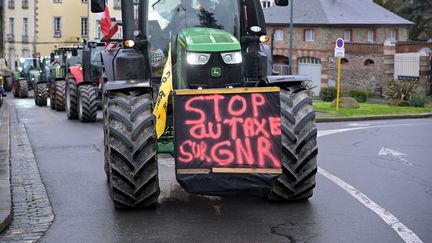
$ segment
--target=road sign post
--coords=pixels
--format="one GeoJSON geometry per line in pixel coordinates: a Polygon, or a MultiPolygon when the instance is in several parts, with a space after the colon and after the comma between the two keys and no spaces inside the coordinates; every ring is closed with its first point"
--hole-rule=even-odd
{"type": "Polygon", "coordinates": [[[338,38],[336,41],[335,51],[334,54],[337,59],[338,57],[338,65],[337,84],[337,89],[336,106],[336,110],[338,113],[339,109],[339,105],[340,89],[340,85],[341,67],[341,58],[344,58],[345,56],[344,40],[342,38],[338,38]]]}

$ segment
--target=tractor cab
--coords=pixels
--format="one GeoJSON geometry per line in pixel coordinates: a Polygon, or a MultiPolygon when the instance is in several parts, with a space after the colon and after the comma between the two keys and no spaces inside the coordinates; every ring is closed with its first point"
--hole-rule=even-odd
{"type": "Polygon", "coordinates": [[[40,76],[40,62],[39,58],[20,58],[17,64],[16,70],[19,70],[16,74],[16,79],[22,78],[26,79],[29,83],[33,83],[38,81],[40,76]]]}

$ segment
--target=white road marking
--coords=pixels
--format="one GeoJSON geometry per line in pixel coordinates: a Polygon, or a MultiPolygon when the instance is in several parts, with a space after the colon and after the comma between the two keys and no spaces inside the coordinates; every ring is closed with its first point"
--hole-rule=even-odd
{"type": "Polygon", "coordinates": [[[401,238],[406,242],[412,243],[416,242],[419,243],[423,241],[412,231],[402,223],[393,215],[384,208],[379,205],[370,199],[364,194],[344,181],[325,170],[319,167],[318,172],[322,175],[336,184],[348,193],[353,197],[376,214],[387,224],[392,227],[401,238]]]}
{"type": "MultiPolygon", "coordinates": [[[[412,231],[402,223],[392,214],[384,208],[379,205],[370,199],[364,194],[338,177],[323,169],[318,166],[318,173],[319,173],[328,179],[333,182],[357,200],[376,214],[387,224],[392,227],[395,232],[407,243],[422,243],[422,240],[412,231]]],[[[370,126],[349,128],[318,131],[318,137],[351,131],[358,130],[374,128],[390,127],[399,126],[403,126],[424,125],[424,123],[418,123],[416,124],[402,124],[384,125],[370,126]]],[[[398,152],[399,156],[405,155],[398,152]]]]}
{"type": "Polygon", "coordinates": [[[370,126],[370,124],[368,123],[351,123],[347,124],[347,126],[356,127],[361,127],[370,126]]]}
{"type": "Polygon", "coordinates": [[[385,156],[390,156],[395,158],[402,162],[402,163],[406,165],[412,166],[414,165],[407,160],[402,157],[408,155],[399,151],[384,147],[382,147],[379,152],[378,155],[385,156]]]}
{"type": "Polygon", "coordinates": [[[358,130],[362,130],[366,129],[377,128],[391,127],[400,126],[408,126],[421,125],[425,125],[425,123],[416,123],[412,124],[400,124],[382,125],[368,126],[360,127],[346,128],[338,129],[334,129],[318,131],[318,137],[330,135],[340,133],[358,130]]]}

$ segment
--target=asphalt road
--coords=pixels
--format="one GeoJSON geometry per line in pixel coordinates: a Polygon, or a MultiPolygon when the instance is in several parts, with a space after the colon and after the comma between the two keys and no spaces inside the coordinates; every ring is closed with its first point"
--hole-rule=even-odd
{"type": "MultiPolygon", "coordinates": [[[[400,234],[387,223],[381,217],[327,177],[319,173],[314,196],[307,201],[292,203],[270,203],[260,197],[206,197],[189,194],[183,191],[175,180],[173,159],[161,155],[160,164],[161,195],[158,208],[146,210],[115,210],[108,193],[108,186],[103,168],[103,140],[101,114],[98,114],[98,122],[90,124],[67,120],[64,112],[57,112],[48,108],[35,107],[33,99],[16,99],[8,97],[11,109],[25,125],[55,214],[55,221],[41,241],[48,242],[250,242],[404,242],[400,234]]],[[[319,167],[348,183],[382,208],[385,217],[389,212],[424,242],[432,242],[432,160],[430,154],[432,147],[432,119],[418,119],[347,123],[319,123],[319,167]]]]}

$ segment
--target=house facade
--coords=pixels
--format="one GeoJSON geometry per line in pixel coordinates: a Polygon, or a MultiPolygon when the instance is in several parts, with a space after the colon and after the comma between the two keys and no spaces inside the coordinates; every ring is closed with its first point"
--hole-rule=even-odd
{"type": "Polygon", "coordinates": [[[4,45],[3,46],[3,53],[5,58],[8,62],[10,66],[14,71],[15,67],[14,63],[21,57],[31,57],[35,51],[35,47],[34,43],[35,37],[35,2],[30,0],[5,0],[3,4],[3,19],[2,24],[4,45]]]}
{"type": "Polygon", "coordinates": [[[293,61],[289,60],[290,43],[289,24],[289,9],[275,6],[269,1],[262,1],[268,28],[267,32],[271,39],[270,45],[273,53],[273,60],[276,70],[283,74],[287,73],[288,65],[292,64],[293,74],[309,75],[312,79],[315,93],[319,93],[321,87],[335,86],[337,77],[337,60],[334,56],[335,40],[342,37],[346,44],[346,55],[342,62],[342,89],[346,90],[356,88],[367,89],[373,91],[376,87],[384,82],[384,68],[385,64],[383,46],[385,42],[395,43],[408,41],[408,27],[413,23],[394,14],[369,0],[309,0],[300,2],[292,1],[294,10],[293,20],[294,24],[293,53],[293,61]],[[350,46],[357,46],[362,44],[362,52],[350,52],[350,46]]]}
{"type": "Polygon", "coordinates": [[[88,0],[32,0],[36,2],[35,17],[35,34],[36,36],[35,41],[36,49],[35,56],[48,56],[52,50],[61,45],[71,45],[75,44],[84,38],[88,38],[89,34],[89,7],[88,0]]]}

